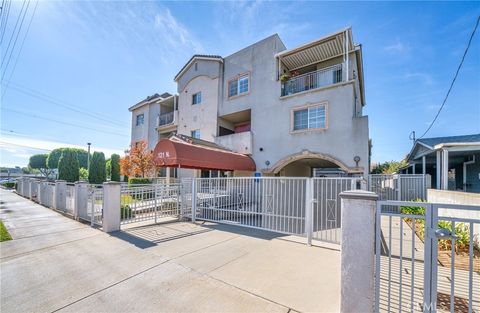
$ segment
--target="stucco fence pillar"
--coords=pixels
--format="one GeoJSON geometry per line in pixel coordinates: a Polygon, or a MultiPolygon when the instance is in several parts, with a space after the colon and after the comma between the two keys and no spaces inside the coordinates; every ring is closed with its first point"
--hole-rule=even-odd
{"type": "Polygon", "coordinates": [[[120,216],[121,208],[121,184],[118,182],[108,182],[103,184],[103,216],[102,227],[104,232],[112,232],[120,230],[121,214],[120,216]]]}
{"type": "Polygon", "coordinates": [[[375,222],[376,202],[379,196],[372,192],[361,190],[351,190],[340,193],[342,211],[341,212],[342,230],[341,241],[341,313],[368,312],[373,312],[375,301],[374,283],[375,259],[374,251],[375,247],[375,222]]]}
{"type": "Polygon", "coordinates": [[[62,180],[56,180],[55,182],[54,197],[54,203],[53,207],[57,210],[64,211],[66,210],[66,190],[67,186],[66,185],[66,181],[62,180]]]}
{"type": "Polygon", "coordinates": [[[74,198],[73,213],[73,217],[77,220],[81,218],[86,219],[89,217],[87,212],[88,208],[88,183],[84,181],[79,181],[75,182],[74,189],[74,198]]]}

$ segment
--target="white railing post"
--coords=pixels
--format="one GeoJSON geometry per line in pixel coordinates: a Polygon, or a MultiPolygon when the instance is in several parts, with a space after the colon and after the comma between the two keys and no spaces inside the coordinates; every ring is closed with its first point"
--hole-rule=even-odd
{"type": "Polygon", "coordinates": [[[311,178],[307,178],[306,180],[305,197],[305,229],[307,240],[307,246],[311,246],[313,234],[313,183],[313,179],[311,178]]]}
{"type": "Polygon", "coordinates": [[[372,192],[360,190],[351,190],[340,193],[341,203],[342,208],[341,213],[341,285],[341,305],[340,310],[342,313],[353,312],[373,312],[375,301],[374,287],[375,257],[374,253],[375,233],[375,221],[376,203],[378,196],[372,192]]]}
{"type": "Polygon", "coordinates": [[[40,179],[37,184],[37,201],[40,205],[41,203],[41,193],[42,183],[43,183],[40,179]]]}
{"type": "Polygon", "coordinates": [[[118,182],[107,182],[103,184],[103,217],[102,226],[104,232],[112,232],[120,230],[121,218],[121,184],[118,182]]]}
{"type": "Polygon", "coordinates": [[[88,205],[88,186],[87,182],[81,181],[77,182],[75,182],[74,200],[73,213],[74,219],[78,220],[80,216],[86,218],[88,214],[87,215],[88,205]]]}
{"type": "Polygon", "coordinates": [[[55,183],[54,199],[54,203],[53,207],[57,210],[65,211],[66,209],[66,181],[62,180],[56,180],[55,183]]]}
{"type": "Polygon", "coordinates": [[[197,199],[196,180],[196,178],[192,178],[192,197],[191,195],[192,207],[191,218],[192,222],[195,222],[196,217],[197,199]]]}
{"type": "Polygon", "coordinates": [[[22,183],[23,187],[23,191],[22,196],[24,197],[28,197],[28,192],[29,182],[28,178],[24,178],[22,183]]]}
{"type": "Polygon", "coordinates": [[[28,185],[28,191],[27,196],[31,201],[33,197],[33,193],[32,186],[33,188],[34,179],[30,178],[28,181],[27,187],[28,185]]]}

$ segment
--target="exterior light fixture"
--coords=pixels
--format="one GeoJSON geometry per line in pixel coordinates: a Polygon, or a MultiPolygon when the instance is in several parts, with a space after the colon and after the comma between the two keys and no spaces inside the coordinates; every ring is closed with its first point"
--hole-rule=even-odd
{"type": "Polygon", "coordinates": [[[358,167],[358,164],[361,159],[359,156],[355,156],[353,159],[356,163],[356,167],[358,167]]]}
{"type": "Polygon", "coordinates": [[[266,160],[268,161],[265,161],[266,166],[269,166],[270,165],[270,161],[266,160]]]}

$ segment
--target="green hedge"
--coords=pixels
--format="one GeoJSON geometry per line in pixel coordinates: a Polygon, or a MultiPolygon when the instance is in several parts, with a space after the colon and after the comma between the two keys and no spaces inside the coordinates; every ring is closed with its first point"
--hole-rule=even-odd
{"type": "Polygon", "coordinates": [[[146,184],[150,184],[152,183],[151,179],[145,178],[139,178],[133,177],[128,179],[128,183],[129,185],[146,184]]]}
{"type": "Polygon", "coordinates": [[[2,183],[3,186],[7,188],[14,188],[16,187],[16,183],[14,182],[6,182],[2,183]]]}
{"type": "Polygon", "coordinates": [[[128,219],[135,217],[135,212],[133,211],[132,210],[129,205],[121,205],[121,219],[130,218],[128,219]]]}

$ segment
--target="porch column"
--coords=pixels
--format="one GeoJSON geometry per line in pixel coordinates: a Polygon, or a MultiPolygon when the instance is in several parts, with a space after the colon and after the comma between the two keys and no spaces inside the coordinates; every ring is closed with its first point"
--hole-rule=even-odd
{"type": "Polygon", "coordinates": [[[412,165],[412,174],[416,174],[415,170],[416,172],[416,170],[415,166],[416,168],[416,164],[414,162],[412,165]]]}
{"type": "Polygon", "coordinates": [[[166,184],[170,184],[170,175],[171,175],[170,171],[170,167],[166,167],[166,184]]]}
{"type": "Polygon", "coordinates": [[[439,149],[436,153],[436,189],[441,189],[441,152],[439,149]]]}
{"type": "Polygon", "coordinates": [[[426,172],[426,156],[423,156],[422,159],[422,174],[424,174],[425,176],[426,172]]]}
{"type": "Polygon", "coordinates": [[[442,189],[444,190],[448,190],[448,160],[449,158],[447,149],[443,149],[442,152],[442,189]]]}

